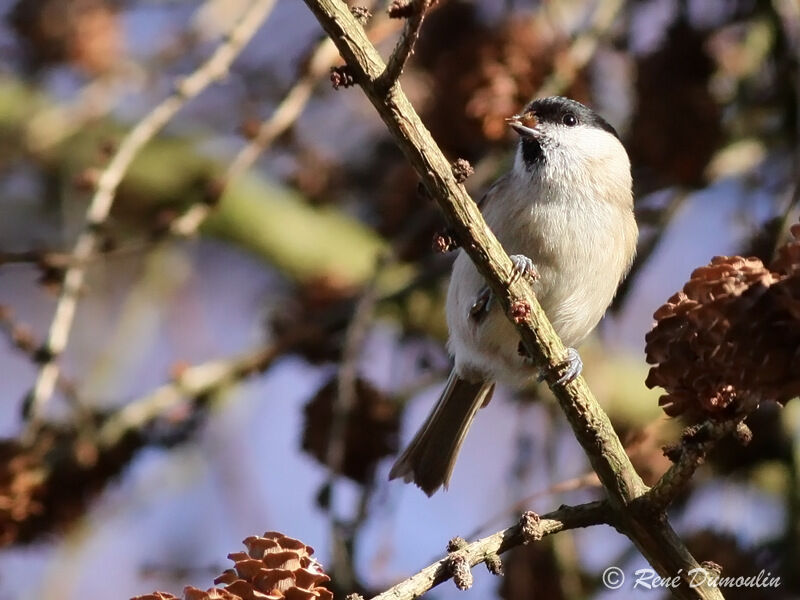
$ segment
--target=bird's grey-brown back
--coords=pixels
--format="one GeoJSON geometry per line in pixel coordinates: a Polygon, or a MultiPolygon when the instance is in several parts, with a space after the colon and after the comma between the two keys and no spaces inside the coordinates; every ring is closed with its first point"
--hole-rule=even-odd
{"type": "MultiPolygon", "coordinates": [[[[550,98],[530,104],[525,110],[538,114],[529,136],[523,130],[512,170],[493,185],[481,205],[485,220],[510,255],[521,254],[531,258],[540,276],[533,286],[539,300],[566,346],[578,345],[598,323],[611,301],[634,256],[638,232],[634,218],[629,159],[613,128],[583,105],[563,98],[550,98]]],[[[454,265],[448,297],[447,312],[450,335],[449,347],[455,358],[457,372],[472,378],[479,376],[519,386],[534,374],[518,354],[518,335],[496,303],[487,316],[479,322],[469,317],[469,310],[485,283],[465,253],[461,252],[454,265]]]]}

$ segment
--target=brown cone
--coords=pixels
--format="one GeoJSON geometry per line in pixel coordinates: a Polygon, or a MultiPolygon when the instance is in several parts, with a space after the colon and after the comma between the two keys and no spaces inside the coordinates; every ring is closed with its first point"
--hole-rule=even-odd
{"type": "MultiPolygon", "coordinates": [[[[243,541],[248,551],[233,553],[228,556],[235,565],[215,579],[215,584],[223,586],[206,590],[190,587],[184,589],[183,600],[333,600],[333,592],[321,586],[330,579],[323,571],[321,565],[312,557],[313,549],[300,541],[276,532],[267,532],[262,536],[252,536],[243,541]]],[[[136,597],[131,600],[181,600],[173,595],[157,592],[150,595],[136,597]]]]}
{"type": "Polygon", "coordinates": [[[653,365],[646,381],[648,387],[662,386],[667,392],[659,402],[669,416],[683,416],[692,421],[711,419],[722,420],[746,414],[755,409],[761,401],[772,400],[784,403],[800,393],[800,224],[792,227],[793,239],[782,248],[773,264],[767,268],[760,259],[736,257],[715,257],[708,266],[695,269],[687,285],[654,313],[656,324],[646,337],[646,360],[653,365]]]}

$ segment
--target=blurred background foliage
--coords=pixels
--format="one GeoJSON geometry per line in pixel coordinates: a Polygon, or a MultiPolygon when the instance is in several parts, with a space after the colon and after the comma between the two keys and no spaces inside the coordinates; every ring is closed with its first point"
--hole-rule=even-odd
{"type": "MultiPolygon", "coordinates": [[[[449,537],[489,532],[513,522],[518,511],[548,509],[598,496],[598,485],[548,392],[540,387],[497,395],[468,438],[449,491],[428,500],[418,490],[385,480],[391,458],[422,419],[443,383],[448,366],[442,303],[452,256],[434,253],[430,240],[444,225],[436,207],[419,192],[417,179],[358,89],[333,91],[326,74],[340,59],[324,45],[318,25],[301,2],[280,0],[222,81],[188,104],[141,152],[124,179],[88,271],[56,396],[47,408],[48,424],[31,444],[20,440],[26,404],[65,269],[97,178],[125,133],[213,51],[250,3],[246,1],[1,0],[0,10],[0,241],[0,456],[0,598],[123,598],[157,589],[178,593],[186,583],[208,587],[224,556],[249,535],[275,529],[315,546],[337,593],[379,591],[440,556],[449,537]],[[297,110],[280,132],[256,144],[253,166],[229,178],[233,158],[271,124],[284,102],[297,110]],[[173,223],[196,206],[211,208],[197,235],[174,235],[173,223]]],[[[476,173],[465,183],[475,197],[510,164],[514,140],[503,120],[534,96],[562,93],[593,106],[619,129],[632,159],[641,239],[637,262],[604,323],[582,352],[590,385],[611,416],[643,477],[652,482],[668,467],[660,446],[675,439],[680,425],[659,413],[656,392],[646,389],[643,341],[654,310],[715,253],[770,258],[798,217],[800,6],[795,0],[441,0],[428,19],[401,83],[448,157],[471,160],[476,173]]],[[[678,528],[698,558],[723,564],[725,575],[753,575],[763,568],[784,581],[772,598],[800,596],[800,409],[792,403],[782,410],[766,405],[749,419],[754,443],[721,445],[674,510],[678,528]]],[[[502,581],[480,573],[471,596],[487,598],[606,598],[598,575],[612,563],[632,572],[645,564],[624,538],[607,528],[565,533],[511,553],[502,581]]],[[[390,49],[399,29],[379,4],[366,28],[383,51],[390,49]]],[[[727,590],[726,598],[762,598],[763,590],[727,590]]],[[[445,599],[460,593],[447,586],[428,595],[445,599]]]]}

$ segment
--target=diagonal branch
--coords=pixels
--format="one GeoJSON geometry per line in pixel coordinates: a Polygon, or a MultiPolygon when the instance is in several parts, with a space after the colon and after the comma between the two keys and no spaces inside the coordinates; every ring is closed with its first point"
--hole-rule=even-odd
{"type": "Polygon", "coordinates": [[[407,579],[371,599],[372,600],[413,600],[443,582],[453,578],[452,558],[455,553],[471,567],[491,560],[510,549],[561,531],[609,523],[613,516],[607,502],[600,501],[574,506],[564,506],[552,512],[539,516],[528,513],[515,525],[466,545],[407,579]],[[529,529],[533,520],[534,530],[529,529]]]}
{"type": "Polygon", "coordinates": [[[276,0],[254,0],[242,18],[208,60],[190,75],[177,83],[175,92],[159,104],[132,129],[123,140],[110,162],[100,175],[95,192],[88,206],[85,225],[72,250],[70,265],[65,274],[61,292],[42,353],[45,358],[40,366],[30,399],[27,436],[32,435],[40,423],[45,408],[53,393],[59,372],[59,359],[67,344],[73,323],[80,293],[86,276],[86,264],[98,245],[99,233],[108,218],[118,187],[131,164],[140,151],[172,118],[187,102],[196,96],[209,85],[225,76],[230,65],[272,10],[276,0]]]}
{"type": "MultiPolygon", "coordinates": [[[[550,373],[563,359],[565,349],[526,281],[513,279],[511,261],[493,234],[486,226],[478,208],[452,173],[450,165],[424,126],[397,82],[385,87],[380,84],[386,68],[380,56],[365,36],[363,30],[340,0],[304,0],[346,59],[351,74],[366,94],[423,182],[430,197],[436,200],[459,239],[466,241],[463,247],[487,282],[509,318],[515,323],[525,348],[537,366],[550,373]]],[[[699,566],[669,524],[663,512],[642,510],[640,505],[647,488],[633,467],[607,416],[597,402],[583,378],[579,378],[566,385],[551,384],[551,388],[604,488],[621,530],[627,535],[662,577],[681,577],[681,585],[672,591],[680,598],[721,598],[719,591],[709,587],[691,587],[688,572],[699,566]]]]}

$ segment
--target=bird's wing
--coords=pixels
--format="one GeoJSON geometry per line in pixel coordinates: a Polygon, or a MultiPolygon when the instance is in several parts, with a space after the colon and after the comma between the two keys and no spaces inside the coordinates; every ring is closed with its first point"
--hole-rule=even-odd
{"type": "Polygon", "coordinates": [[[484,210],[488,202],[499,193],[508,185],[510,173],[506,173],[506,174],[497,179],[487,190],[477,203],[477,205],[482,212],[484,210]]]}

